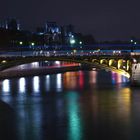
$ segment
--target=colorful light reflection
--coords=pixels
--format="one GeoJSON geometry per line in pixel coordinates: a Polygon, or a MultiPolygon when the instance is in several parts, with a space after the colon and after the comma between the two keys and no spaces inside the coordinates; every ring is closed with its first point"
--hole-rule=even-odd
{"type": "Polygon", "coordinates": [[[62,74],[57,74],[56,80],[57,92],[61,92],[62,90],[62,74]]]}
{"type": "Polygon", "coordinates": [[[19,91],[20,93],[24,93],[25,92],[25,88],[26,84],[25,77],[24,79],[23,77],[19,79],[19,91]]]}
{"type": "Polygon", "coordinates": [[[50,91],[50,75],[46,75],[46,91],[50,91]]]}
{"type": "Polygon", "coordinates": [[[40,92],[39,91],[39,84],[40,86],[39,76],[34,76],[33,79],[33,91],[36,93],[40,92]]]}
{"type": "Polygon", "coordinates": [[[10,92],[10,81],[7,79],[5,79],[2,83],[2,91],[5,92],[10,92]]]}
{"type": "Polygon", "coordinates": [[[68,111],[69,115],[69,134],[68,132],[69,136],[69,140],[80,140],[82,136],[81,130],[82,128],[81,129],[82,123],[81,125],[81,120],[78,110],[79,112],[79,107],[77,103],[78,101],[77,102],[78,97],[76,92],[70,92],[68,98],[68,109],[69,113],[68,111]]]}

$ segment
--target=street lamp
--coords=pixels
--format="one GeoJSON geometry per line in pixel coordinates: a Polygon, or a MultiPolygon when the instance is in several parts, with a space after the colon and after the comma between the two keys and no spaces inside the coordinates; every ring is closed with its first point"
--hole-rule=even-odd
{"type": "Polygon", "coordinates": [[[30,44],[33,46],[36,44],[33,42],[30,44]]]}
{"type": "Polygon", "coordinates": [[[76,43],[75,39],[70,39],[70,44],[73,45],[76,43]]]}
{"type": "MultiPolygon", "coordinates": [[[[23,42],[21,41],[19,42],[20,46],[21,46],[23,45],[23,42]]],[[[22,47],[21,47],[20,47],[21,55],[22,57],[22,47]]]]}
{"type": "Polygon", "coordinates": [[[21,41],[18,43],[21,45],[23,45],[23,42],[21,41]]]}

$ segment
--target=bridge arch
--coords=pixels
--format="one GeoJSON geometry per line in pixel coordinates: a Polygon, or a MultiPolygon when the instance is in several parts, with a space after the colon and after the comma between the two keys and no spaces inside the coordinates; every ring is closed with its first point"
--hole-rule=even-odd
{"type": "MultiPolygon", "coordinates": [[[[113,61],[115,64],[115,60],[114,59],[110,59],[110,66],[107,64],[109,63],[108,59],[95,59],[97,58],[90,60],[92,59],[83,59],[79,58],[79,59],[75,57],[64,58],[62,57],[50,57],[41,56],[37,57],[28,57],[16,59],[12,61],[7,61],[7,62],[2,64],[1,62],[0,69],[1,71],[8,68],[19,65],[24,64],[31,63],[31,62],[48,61],[61,61],[72,62],[84,64],[91,66],[96,67],[100,69],[108,70],[109,71],[113,71],[124,74],[125,72],[125,75],[130,75],[123,70],[120,70],[123,64],[123,59],[119,59],[118,62],[118,64],[116,68],[114,67],[112,67],[113,61]],[[99,62],[102,61],[101,63],[99,62]],[[105,65],[106,64],[108,65],[105,65]]],[[[128,60],[128,64],[130,63],[128,60]]]]}
{"type": "Polygon", "coordinates": [[[114,59],[110,59],[108,65],[111,66],[115,66],[116,60],[114,59]]]}
{"type": "Polygon", "coordinates": [[[100,62],[100,64],[104,64],[108,65],[108,60],[106,59],[101,59],[100,62]]]}
{"type": "Polygon", "coordinates": [[[120,69],[123,67],[123,62],[124,60],[123,59],[119,59],[117,64],[117,68],[120,69]]]}
{"type": "Polygon", "coordinates": [[[131,65],[131,61],[129,60],[127,60],[126,69],[128,71],[130,71],[131,65]]]}
{"type": "Polygon", "coordinates": [[[92,62],[95,63],[99,63],[99,60],[97,59],[92,59],[92,62]]]}

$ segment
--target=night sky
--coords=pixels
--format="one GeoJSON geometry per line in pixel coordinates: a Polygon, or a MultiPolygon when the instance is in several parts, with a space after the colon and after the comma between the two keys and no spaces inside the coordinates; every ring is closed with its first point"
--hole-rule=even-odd
{"type": "Polygon", "coordinates": [[[140,39],[140,0],[1,0],[0,9],[0,20],[6,19],[8,17],[15,17],[19,19],[21,23],[22,28],[32,30],[39,26],[43,26],[46,21],[56,21],[59,25],[72,24],[75,26],[75,30],[84,34],[91,34],[98,40],[116,40],[120,39],[129,40],[131,36],[135,36],[140,39]]]}

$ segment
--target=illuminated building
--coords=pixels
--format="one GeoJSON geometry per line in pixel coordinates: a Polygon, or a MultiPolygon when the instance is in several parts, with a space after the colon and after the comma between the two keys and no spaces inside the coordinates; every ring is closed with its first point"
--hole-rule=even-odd
{"type": "Polygon", "coordinates": [[[56,23],[57,22],[47,22],[45,26],[46,32],[47,33],[61,33],[60,28],[56,23]]]}

